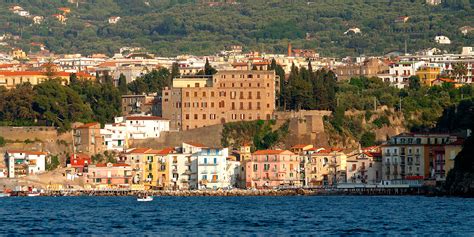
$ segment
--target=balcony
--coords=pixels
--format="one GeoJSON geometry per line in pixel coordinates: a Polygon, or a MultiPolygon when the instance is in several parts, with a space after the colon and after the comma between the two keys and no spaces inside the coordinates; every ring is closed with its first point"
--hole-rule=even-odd
{"type": "Polygon", "coordinates": [[[192,162],[188,160],[186,162],[185,160],[185,165],[188,166],[192,165],[192,162]]]}
{"type": "Polygon", "coordinates": [[[203,166],[216,166],[219,164],[217,163],[201,163],[198,165],[203,166]]]}
{"type": "Polygon", "coordinates": [[[193,173],[189,170],[187,170],[183,173],[186,175],[190,175],[193,173]]]}

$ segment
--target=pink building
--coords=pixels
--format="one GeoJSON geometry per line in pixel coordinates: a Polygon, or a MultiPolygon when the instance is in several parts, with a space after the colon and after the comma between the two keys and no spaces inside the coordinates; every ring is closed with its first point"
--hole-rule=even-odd
{"type": "Polygon", "coordinates": [[[88,172],[85,178],[86,183],[97,186],[105,186],[109,188],[126,188],[130,186],[132,175],[132,169],[129,165],[125,164],[116,164],[109,163],[105,164],[89,165],[88,172]]]}
{"type": "Polygon", "coordinates": [[[260,150],[253,153],[250,161],[246,162],[246,188],[267,188],[276,187],[284,185],[288,185],[292,186],[296,185],[300,185],[299,174],[299,163],[298,156],[290,151],[286,150],[260,150]]]}

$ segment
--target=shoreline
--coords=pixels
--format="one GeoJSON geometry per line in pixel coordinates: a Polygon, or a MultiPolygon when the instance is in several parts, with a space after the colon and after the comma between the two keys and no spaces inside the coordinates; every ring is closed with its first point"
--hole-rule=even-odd
{"type": "MultiPolygon", "coordinates": [[[[288,190],[178,190],[174,191],[170,190],[149,190],[145,191],[131,190],[46,190],[38,196],[122,196],[136,196],[139,194],[144,194],[152,196],[167,196],[184,197],[213,196],[217,197],[232,196],[437,196],[441,194],[424,189],[419,189],[369,190],[354,190],[350,191],[346,190],[332,190],[320,189],[316,190],[296,189],[290,189],[288,190]]],[[[29,192],[25,191],[13,191],[10,196],[28,196],[29,192]]]]}

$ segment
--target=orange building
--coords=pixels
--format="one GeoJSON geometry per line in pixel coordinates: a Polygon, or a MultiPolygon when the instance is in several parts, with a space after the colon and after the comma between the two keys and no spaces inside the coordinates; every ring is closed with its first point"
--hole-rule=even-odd
{"type": "MultiPolygon", "coordinates": [[[[18,85],[27,82],[34,86],[39,84],[51,78],[59,78],[64,86],[69,83],[70,73],[64,72],[56,72],[51,76],[46,75],[46,72],[38,71],[0,71],[0,86],[4,86],[8,89],[14,88],[18,85]]],[[[77,77],[87,79],[93,79],[94,77],[89,74],[83,73],[76,73],[77,77]]]]}

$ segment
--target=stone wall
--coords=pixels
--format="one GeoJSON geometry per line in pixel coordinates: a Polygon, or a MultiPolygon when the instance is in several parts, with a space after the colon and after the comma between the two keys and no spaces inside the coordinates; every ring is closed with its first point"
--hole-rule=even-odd
{"type": "Polygon", "coordinates": [[[160,149],[166,147],[174,147],[182,145],[182,142],[194,142],[203,144],[207,146],[214,147],[221,147],[221,133],[224,125],[220,125],[215,125],[178,132],[174,131],[166,132],[161,133],[160,138],[149,139],[139,140],[134,140],[129,143],[130,147],[147,147],[155,149],[160,149]]]}

